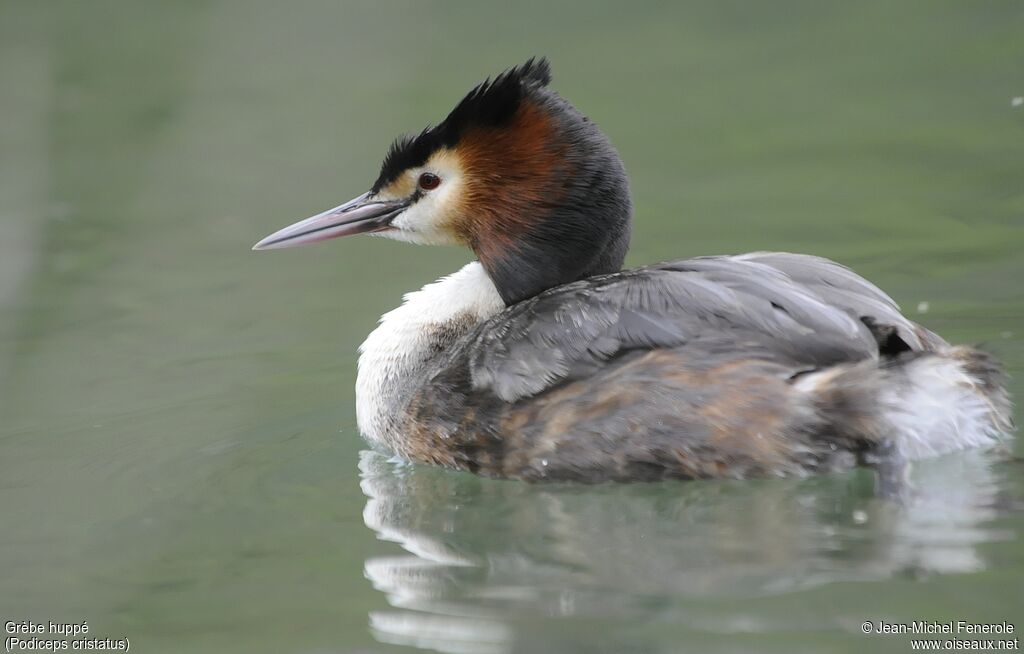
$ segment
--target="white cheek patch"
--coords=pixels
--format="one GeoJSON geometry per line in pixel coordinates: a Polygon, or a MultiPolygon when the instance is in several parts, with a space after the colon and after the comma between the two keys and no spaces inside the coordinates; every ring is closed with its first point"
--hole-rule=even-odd
{"type": "Polygon", "coordinates": [[[459,199],[462,186],[461,172],[447,156],[438,161],[432,161],[422,168],[410,170],[406,174],[416,179],[424,172],[432,172],[441,178],[441,184],[435,189],[428,191],[421,191],[423,195],[391,223],[393,229],[379,233],[380,236],[408,242],[432,245],[456,245],[460,243],[452,227],[457,219],[460,204],[459,199]]]}

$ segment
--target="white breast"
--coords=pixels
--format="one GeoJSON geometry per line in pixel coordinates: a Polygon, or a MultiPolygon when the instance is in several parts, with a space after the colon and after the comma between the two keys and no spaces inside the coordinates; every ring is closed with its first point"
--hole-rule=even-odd
{"type": "Polygon", "coordinates": [[[456,272],[405,296],[401,306],[383,315],[378,326],[361,345],[356,386],[356,404],[359,429],[370,443],[394,450],[400,413],[407,402],[410,385],[421,379],[421,374],[444,347],[478,323],[498,313],[504,305],[494,285],[478,262],[471,262],[456,272]]]}

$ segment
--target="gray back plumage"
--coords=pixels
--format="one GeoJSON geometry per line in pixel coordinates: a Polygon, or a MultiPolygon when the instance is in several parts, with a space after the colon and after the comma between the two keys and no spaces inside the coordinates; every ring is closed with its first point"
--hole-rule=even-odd
{"type": "Polygon", "coordinates": [[[785,253],[753,253],[745,255],[706,257],[657,264],[556,287],[511,307],[476,328],[458,350],[467,360],[471,384],[476,391],[491,391],[507,403],[535,395],[557,384],[589,376],[609,360],[630,351],[674,347],[697,341],[706,343],[710,353],[713,348],[744,349],[751,357],[784,362],[811,369],[837,363],[879,357],[879,340],[871,325],[882,325],[911,350],[928,349],[943,341],[901,316],[898,306],[883,292],[847,268],[821,257],[785,253]]]}

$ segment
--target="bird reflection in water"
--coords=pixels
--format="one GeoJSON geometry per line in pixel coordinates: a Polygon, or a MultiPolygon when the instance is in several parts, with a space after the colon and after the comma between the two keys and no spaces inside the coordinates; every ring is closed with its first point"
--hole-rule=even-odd
{"type": "MultiPolygon", "coordinates": [[[[998,470],[993,452],[973,452],[920,463],[909,471],[899,492],[879,495],[874,474],[867,470],[809,479],[585,486],[516,484],[399,463],[369,450],[361,455],[362,488],[367,498],[363,522],[383,540],[398,543],[408,554],[373,556],[365,562],[365,575],[394,609],[370,613],[370,627],[377,640],[455,654],[562,651],[631,651],[622,643],[609,640],[605,625],[653,621],[685,626],[686,634],[769,631],[793,625],[775,625],[765,615],[740,617],[714,601],[771,597],[835,582],[978,571],[987,565],[976,545],[1003,537],[988,525],[998,512],[998,470]]],[[[837,624],[825,628],[849,629],[850,625],[837,624]]]]}

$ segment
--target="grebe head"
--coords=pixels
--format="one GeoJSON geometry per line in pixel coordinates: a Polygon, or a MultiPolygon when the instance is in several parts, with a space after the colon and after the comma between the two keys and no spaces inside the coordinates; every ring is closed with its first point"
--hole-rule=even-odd
{"type": "Polygon", "coordinates": [[[559,95],[547,88],[551,72],[546,59],[531,59],[473,88],[442,122],[415,135],[398,139],[391,147],[370,190],[351,201],[280,230],[257,243],[253,250],[284,248],[342,236],[366,233],[422,244],[460,244],[472,248],[506,304],[512,304],[554,286],[601,273],[619,271],[628,246],[631,226],[631,204],[626,176],[618,154],[602,132],[559,95]]]}

